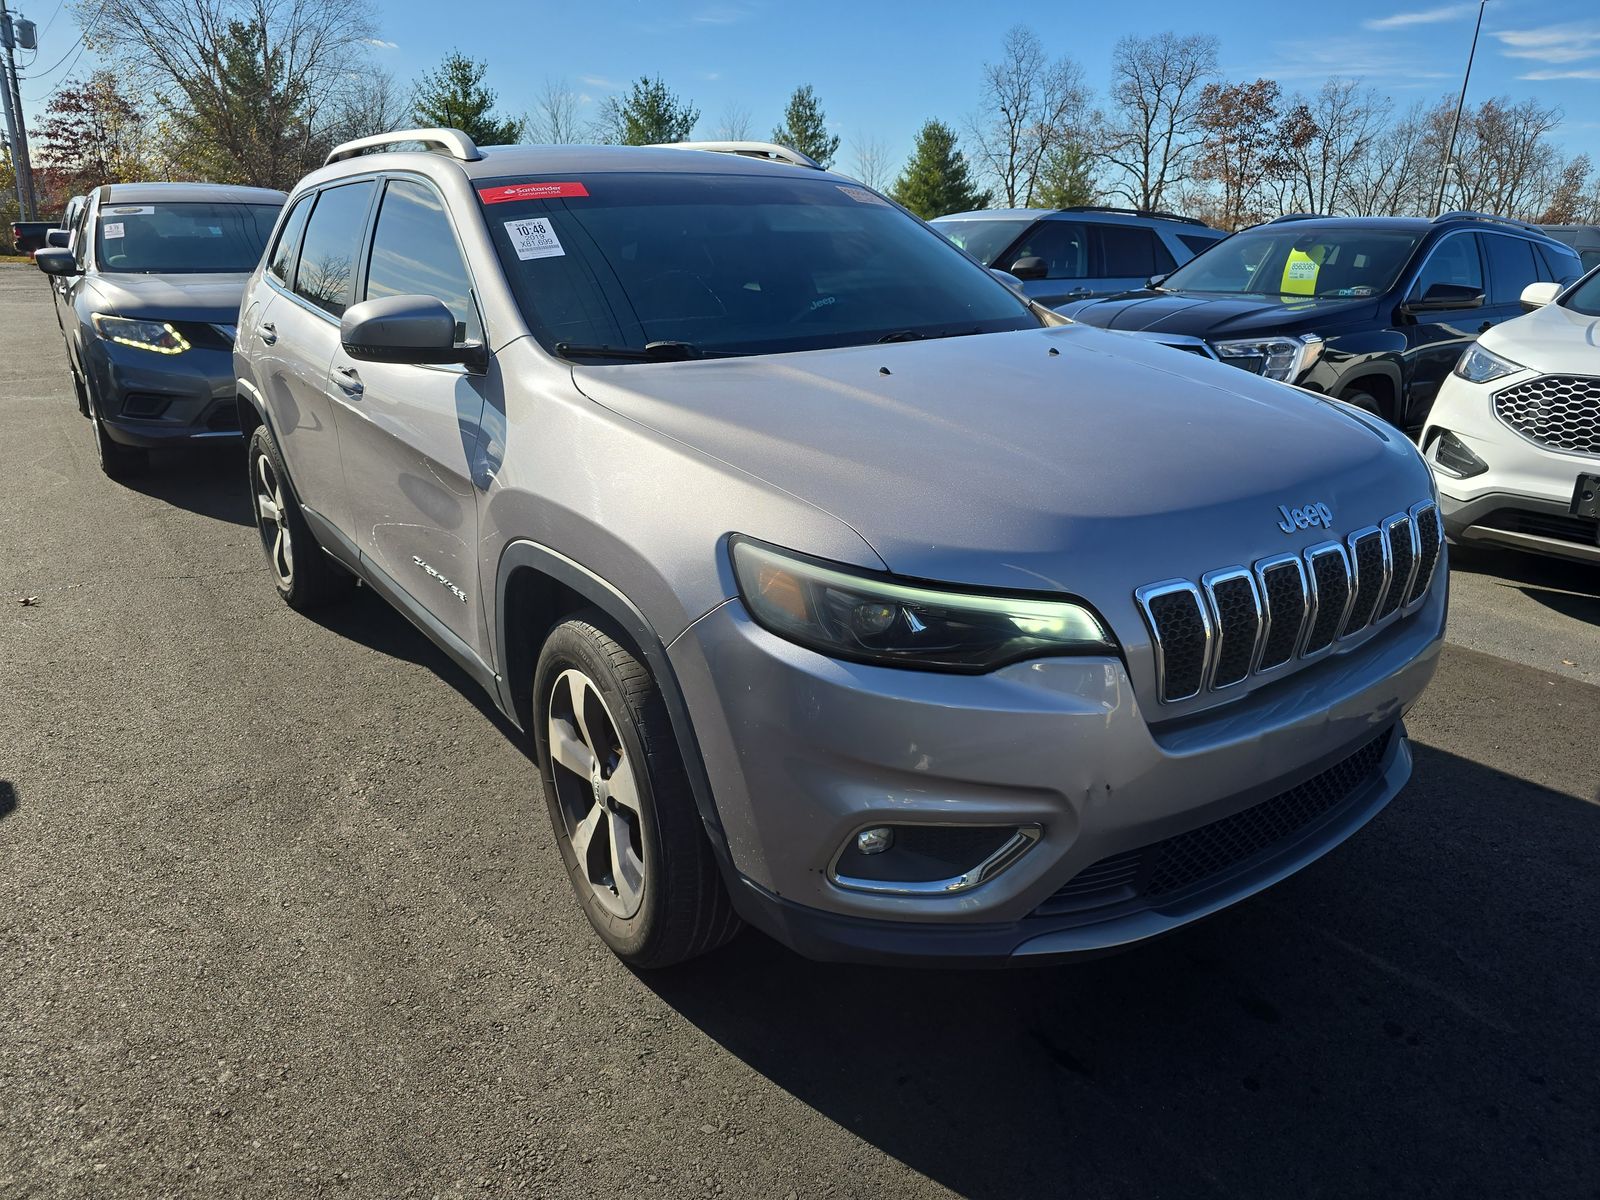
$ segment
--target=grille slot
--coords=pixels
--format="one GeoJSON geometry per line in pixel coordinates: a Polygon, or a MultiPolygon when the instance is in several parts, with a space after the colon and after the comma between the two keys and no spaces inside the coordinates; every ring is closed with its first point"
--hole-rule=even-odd
{"type": "Polygon", "coordinates": [[[1356,584],[1356,598],[1342,635],[1347,637],[1366,628],[1371,621],[1387,584],[1390,569],[1382,535],[1375,527],[1352,535],[1349,542],[1356,584]]]}
{"type": "Polygon", "coordinates": [[[1551,374],[1503,390],[1494,396],[1495,411],[1501,420],[1527,439],[1543,446],[1577,453],[1600,455],[1600,378],[1551,374]]]}
{"type": "Polygon", "coordinates": [[[1406,600],[1407,608],[1418,602],[1426,592],[1432,580],[1438,561],[1443,542],[1443,534],[1440,514],[1436,505],[1431,502],[1423,502],[1412,511],[1417,536],[1418,552],[1417,572],[1406,600]]]}
{"type": "Polygon", "coordinates": [[[1294,657],[1308,610],[1305,573],[1300,558],[1296,557],[1268,560],[1257,567],[1267,611],[1267,631],[1257,669],[1264,671],[1283,665],[1294,657]]]}
{"type": "Polygon", "coordinates": [[[1132,898],[1159,899],[1182,893],[1261,859],[1349,802],[1376,775],[1396,732],[1391,728],[1308,780],[1236,814],[1154,844],[1103,858],[1080,872],[1039,907],[1034,915],[1048,916],[1126,902],[1132,898]]]}
{"type": "Polygon", "coordinates": [[[1417,560],[1413,526],[1409,515],[1399,514],[1386,520],[1383,529],[1392,569],[1390,585],[1381,603],[1376,619],[1382,621],[1399,609],[1403,600],[1407,598],[1417,560]]]}
{"type": "Polygon", "coordinates": [[[1153,634],[1161,698],[1165,701],[1185,699],[1198,694],[1201,689],[1210,655],[1211,630],[1209,618],[1197,587],[1188,581],[1178,580],[1142,589],[1136,594],[1153,634]]]}
{"type": "Polygon", "coordinates": [[[1350,604],[1353,592],[1348,556],[1343,546],[1335,542],[1312,548],[1306,552],[1315,613],[1303,653],[1308,656],[1325,650],[1333,644],[1350,604]]]}
{"type": "Polygon", "coordinates": [[[1249,675],[1262,625],[1262,606],[1253,575],[1247,568],[1236,567],[1208,574],[1202,581],[1210,601],[1217,637],[1211,687],[1219,689],[1239,684],[1249,675]]]}

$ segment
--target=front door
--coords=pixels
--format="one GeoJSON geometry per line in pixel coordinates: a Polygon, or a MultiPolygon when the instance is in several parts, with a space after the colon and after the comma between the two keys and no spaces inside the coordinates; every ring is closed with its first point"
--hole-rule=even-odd
{"type": "MultiPolygon", "coordinates": [[[[1399,327],[1406,333],[1408,370],[1407,389],[1396,424],[1407,431],[1421,426],[1445,380],[1465,349],[1491,324],[1485,304],[1464,304],[1460,307],[1418,312],[1411,321],[1399,327]]],[[[1486,279],[1476,233],[1463,231],[1449,235],[1435,245],[1407,296],[1408,300],[1424,300],[1439,284],[1460,290],[1462,295],[1486,293],[1486,279]]]]}

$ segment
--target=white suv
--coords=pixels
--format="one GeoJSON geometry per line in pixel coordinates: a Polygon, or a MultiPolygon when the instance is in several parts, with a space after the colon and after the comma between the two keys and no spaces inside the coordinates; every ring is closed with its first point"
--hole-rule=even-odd
{"type": "Polygon", "coordinates": [[[1563,293],[1556,284],[1533,283],[1521,297],[1530,314],[1490,329],[1466,351],[1438,395],[1422,438],[1425,455],[1435,474],[1447,533],[1455,540],[1495,543],[1600,565],[1600,270],[1595,270],[1563,293]]]}

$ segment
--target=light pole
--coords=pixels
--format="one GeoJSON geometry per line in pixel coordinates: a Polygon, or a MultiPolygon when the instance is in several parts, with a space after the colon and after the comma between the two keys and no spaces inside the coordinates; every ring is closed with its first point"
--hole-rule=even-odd
{"type": "Polygon", "coordinates": [[[1458,131],[1480,31],[1485,6],[1488,0],[1480,0],[1476,23],[1460,95],[1454,117],[1447,149],[1441,167],[1439,189],[1433,216],[1437,217],[1442,213],[1444,198],[1449,171],[1452,163],[1455,143],[1458,131]]]}

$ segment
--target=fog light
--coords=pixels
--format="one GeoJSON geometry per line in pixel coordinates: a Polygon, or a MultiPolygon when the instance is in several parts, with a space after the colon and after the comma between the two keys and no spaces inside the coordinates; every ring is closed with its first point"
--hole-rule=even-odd
{"type": "Polygon", "coordinates": [[[886,827],[878,827],[865,830],[857,834],[855,841],[857,851],[864,855],[874,855],[885,852],[893,846],[894,834],[893,829],[886,827]]]}
{"type": "Polygon", "coordinates": [[[1429,461],[1450,476],[1457,478],[1469,478],[1483,473],[1488,470],[1488,464],[1476,454],[1460,439],[1449,430],[1440,431],[1430,448],[1429,461]]]}

